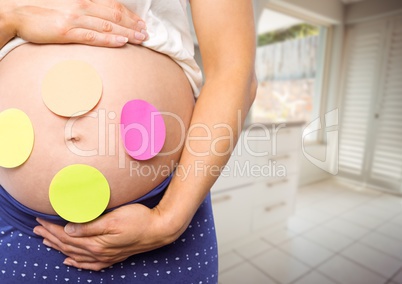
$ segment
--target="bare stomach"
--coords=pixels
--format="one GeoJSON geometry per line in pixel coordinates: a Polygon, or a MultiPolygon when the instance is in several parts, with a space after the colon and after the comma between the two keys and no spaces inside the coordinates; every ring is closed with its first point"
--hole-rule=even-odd
{"type": "Polygon", "coordinates": [[[130,45],[117,49],[93,47],[81,45],[43,45],[25,44],[12,51],[0,63],[0,112],[10,108],[19,108],[31,118],[35,134],[35,142],[31,156],[23,165],[12,169],[0,168],[0,184],[17,200],[29,208],[48,214],[55,214],[48,197],[49,186],[56,173],[66,166],[74,164],[86,164],[94,167],[103,173],[109,183],[111,191],[111,198],[108,208],[114,207],[136,199],[147,193],[164,180],[180,157],[184,135],[190,120],[194,104],[192,91],[187,79],[180,67],[168,57],[143,47],[130,45]],[[73,120],[55,115],[44,104],[41,97],[41,83],[48,70],[58,62],[69,59],[86,61],[98,71],[103,83],[103,93],[100,103],[88,114],[73,120]],[[126,102],[135,99],[141,99],[150,103],[162,112],[166,127],[166,140],[160,154],[150,160],[142,161],[135,161],[125,153],[120,137],[119,128],[121,110],[126,102]]]}

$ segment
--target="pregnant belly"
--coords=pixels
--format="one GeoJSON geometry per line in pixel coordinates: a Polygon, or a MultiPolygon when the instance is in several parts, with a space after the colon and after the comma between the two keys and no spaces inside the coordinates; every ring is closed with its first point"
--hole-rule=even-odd
{"type": "Polygon", "coordinates": [[[143,47],[130,45],[118,49],[94,47],[79,45],[43,45],[25,44],[12,51],[0,63],[0,112],[10,108],[18,108],[28,115],[34,127],[35,141],[32,153],[28,160],[20,166],[12,169],[0,168],[0,184],[16,199],[27,207],[44,213],[55,214],[49,200],[49,186],[54,176],[64,167],[74,164],[86,164],[94,167],[104,174],[110,185],[111,197],[108,208],[114,207],[140,197],[153,189],[172,171],[180,156],[184,138],[192,113],[194,102],[191,88],[181,68],[168,57],[143,47]],[[43,103],[41,95],[42,81],[51,67],[64,60],[80,60],[90,64],[96,69],[102,80],[103,86],[102,98],[95,108],[86,115],[72,119],[55,115],[43,103]],[[120,138],[119,127],[121,110],[126,102],[135,99],[145,100],[162,112],[166,128],[166,141],[160,153],[151,159],[138,162],[126,154],[120,138]]]}

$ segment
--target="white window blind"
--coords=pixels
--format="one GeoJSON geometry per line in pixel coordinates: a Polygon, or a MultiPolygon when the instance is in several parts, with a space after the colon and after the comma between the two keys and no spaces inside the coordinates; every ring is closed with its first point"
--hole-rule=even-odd
{"type": "Polygon", "coordinates": [[[380,185],[384,184],[389,188],[399,189],[402,182],[402,16],[389,23],[389,33],[387,42],[386,55],[382,69],[383,81],[379,91],[381,96],[378,101],[376,117],[378,121],[374,138],[373,158],[372,160],[370,178],[372,182],[380,185]]]}
{"type": "Polygon", "coordinates": [[[344,176],[392,190],[400,191],[402,182],[402,16],[371,23],[363,23],[349,28],[347,41],[344,80],[344,93],[341,113],[343,114],[341,128],[339,156],[340,173],[344,176]]]}
{"type": "Polygon", "coordinates": [[[370,122],[372,110],[372,101],[376,90],[376,80],[378,79],[383,40],[384,25],[374,24],[376,25],[361,25],[348,28],[347,46],[345,52],[347,56],[344,65],[344,86],[343,105],[341,109],[342,120],[339,147],[339,169],[341,174],[354,177],[362,177],[364,169],[365,156],[365,152],[367,145],[367,137],[370,127],[370,122]]]}

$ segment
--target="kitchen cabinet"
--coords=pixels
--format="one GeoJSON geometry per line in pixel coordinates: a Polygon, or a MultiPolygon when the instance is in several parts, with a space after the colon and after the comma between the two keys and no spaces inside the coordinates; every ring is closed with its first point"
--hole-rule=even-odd
{"type": "Polygon", "coordinates": [[[289,125],[261,125],[253,127],[246,127],[242,134],[236,147],[226,167],[212,188],[212,201],[215,219],[215,225],[219,244],[224,244],[251,235],[252,233],[283,221],[292,214],[298,186],[300,153],[302,140],[302,122],[289,125]]]}

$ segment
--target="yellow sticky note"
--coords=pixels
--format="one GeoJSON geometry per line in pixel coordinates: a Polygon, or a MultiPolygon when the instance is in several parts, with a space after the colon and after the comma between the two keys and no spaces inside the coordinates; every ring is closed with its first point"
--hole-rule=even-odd
{"type": "Polygon", "coordinates": [[[12,108],[13,109],[8,109],[0,113],[0,166],[6,168],[14,168],[23,164],[29,157],[33,149],[34,141],[34,130],[31,121],[27,115],[21,110],[12,108]]]}
{"type": "Polygon", "coordinates": [[[108,205],[110,198],[110,190],[108,182],[102,173],[95,168],[87,165],[80,164],[76,164],[65,167],[56,174],[52,180],[49,190],[49,196],[52,207],[62,218],[68,221],[76,223],[83,223],[91,221],[101,215],[108,205]]]}
{"type": "Polygon", "coordinates": [[[62,61],[51,68],[46,75],[42,83],[42,98],[46,106],[53,112],[58,115],[65,117],[75,117],[86,113],[93,109],[98,103],[102,94],[102,80],[94,67],[85,62],[77,60],[68,60],[66,61],[62,61]]]}

